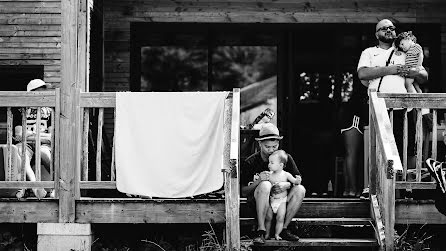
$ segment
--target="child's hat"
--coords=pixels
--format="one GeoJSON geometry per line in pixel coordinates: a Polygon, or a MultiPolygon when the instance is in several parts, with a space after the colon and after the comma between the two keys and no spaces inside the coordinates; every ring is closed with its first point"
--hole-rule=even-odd
{"type": "Polygon", "coordinates": [[[266,123],[262,125],[262,126],[259,133],[259,137],[254,139],[258,140],[256,141],[261,141],[269,139],[275,139],[280,140],[284,137],[282,136],[280,136],[278,128],[273,124],[271,123],[266,123]]]}
{"type": "Polygon", "coordinates": [[[44,80],[38,79],[34,79],[30,81],[27,86],[27,90],[28,92],[36,89],[40,87],[45,86],[45,88],[48,84],[43,81],[44,80]]]}

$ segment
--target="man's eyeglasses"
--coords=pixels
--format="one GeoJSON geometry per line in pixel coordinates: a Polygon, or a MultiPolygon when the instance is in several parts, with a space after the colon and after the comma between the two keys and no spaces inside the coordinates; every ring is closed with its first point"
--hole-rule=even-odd
{"type": "Polygon", "coordinates": [[[385,31],[390,30],[391,31],[395,31],[396,27],[394,26],[385,26],[387,27],[382,27],[377,30],[377,32],[381,31],[385,31]]]}

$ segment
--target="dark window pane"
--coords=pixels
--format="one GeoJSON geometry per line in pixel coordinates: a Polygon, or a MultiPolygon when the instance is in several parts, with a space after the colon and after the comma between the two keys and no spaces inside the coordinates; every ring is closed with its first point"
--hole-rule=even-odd
{"type": "Polygon", "coordinates": [[[192,47],[170,46],[149,46],[141,48],[141,91],[204,91],[208,90],[208,52],[207,47],[192,47]]]}

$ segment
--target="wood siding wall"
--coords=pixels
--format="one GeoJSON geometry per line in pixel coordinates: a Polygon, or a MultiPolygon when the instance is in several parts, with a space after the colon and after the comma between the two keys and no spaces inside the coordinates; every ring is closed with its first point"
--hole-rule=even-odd
{"type": "Polygon", "coordinates": [[[60,82],[61,34],[61,7],[60,0],[45,0],[41,1],[25,0],[0,0],[0,65],[44,65],[44,80],[49,83],[58,86],[60,82]]]}
{"type": "MultiPolygon", "coordinates": [[[[419,0],[415,1],[399,0],[394,1],[386,0],[325,0],[319,1],[289,0],[251,1],[246,0],[218,1],[214,0],[196,1],[188,1],[180,0],[176,1],[122,0],[106,0],[104,4],[105,58],[105,91],[122,91],[129,90],[130,64],[130,22],[198,22],[241,23],[375,23],[380,19],[392,17],[401,23],[441,23],[441,41],[442,65],[446,65],[446,2],[442,0],[419,0]]],[[[442,80],[446,81],[446,72],[442,75],[442,80]]]]}
{"type": "MultiPolygon", "coordinates": [[[[321,0],[314,1],[302,0],[271,0],[267,1],[229,0],[221,0],[187,1],[183,0],[171,1],[127,0],[105,0],[104,9],[105,77],[104,91],[129,91],[130,71],[130,22],[183,22],[238,23],[369,23],[376,23],[379,19],[392,17],[401,23],[441,23],[441,56],[442,66],[446,65],[446,2],[442,0],[418,0],[414,1],[400,0],[321,0]]],[[[446,81],[446,71],[442,72],[442,82],[446,81]]],[[[106,122],[107,132],[111,133],[112,127],[106,122]]],[[[113,115],[108,113],[107,118],[113,115]]]]}

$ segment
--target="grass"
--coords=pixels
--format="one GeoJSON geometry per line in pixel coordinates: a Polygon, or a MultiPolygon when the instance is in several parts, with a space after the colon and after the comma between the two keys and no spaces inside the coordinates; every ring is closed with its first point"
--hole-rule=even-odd
{"type": "Polygon", "coordinates": [[[429,240],[434,236],[432,235],[428,235],[424,228],[427,225],[424,225],[420,228],[418,230],[414,230],[410,231],[408,224],[405,229],[401,235],[398,235],[397,231],[395,231],[395,250],[400,251],[419,251],[430,250],[429,244],[429,240]]]}

